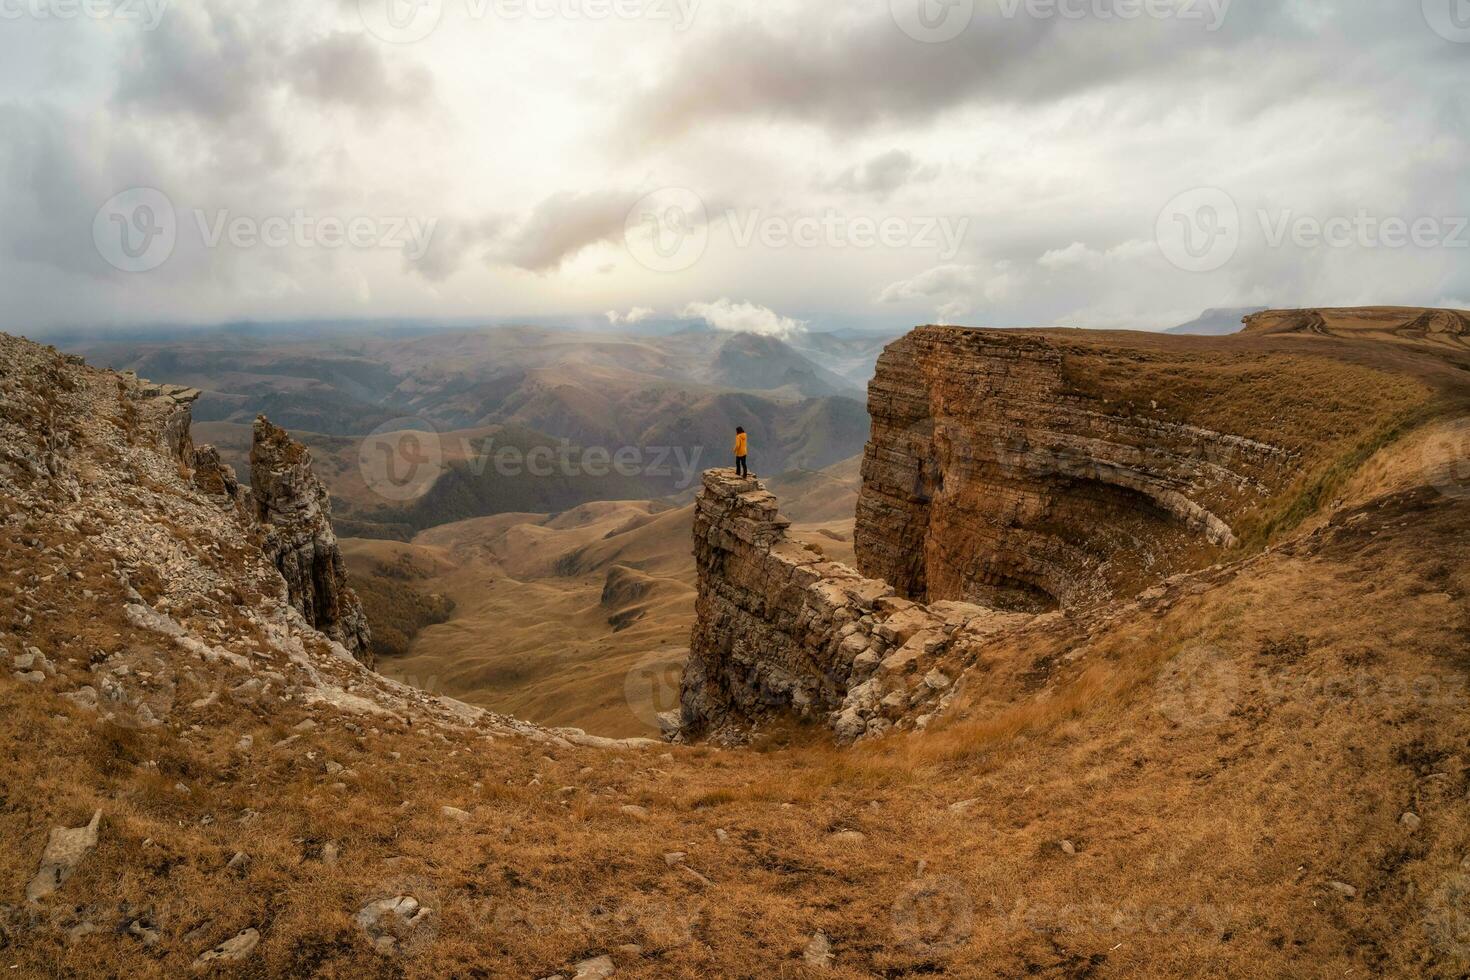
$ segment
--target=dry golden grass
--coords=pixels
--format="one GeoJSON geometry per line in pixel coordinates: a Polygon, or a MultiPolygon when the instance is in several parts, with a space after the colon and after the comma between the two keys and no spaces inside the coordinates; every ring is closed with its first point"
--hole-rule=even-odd
{"type": "Polygon", "coordinates": [[[1078,645],[1072,634],[1044,629],[1001,650],[954,718],[931,732],[839,752],[797,725],[762,752],[701,748],[612,753],[451,736],[334,718],[280,750],[302,711],[279,703],[263,714],[226,702],[195,713],[182,691],[176,726],[148,732],[114,728],[55,699],[0,679],[1,835],[0,894],[20,895],[50,826],[81,824],[95,806],[104,809],[101,843],[55,901],[38,910],[11,905],[0,962],[22,975],[179,975],[197,953],[249,926],[263,931],[261,948],[240,975],[543,977],[589,955],[611,952],[625,977],[810,976],[800,954],[816,929],[832,937],[837,975],[1242,976],[1459,975],[1453,884],[1470,840],[1464,809],[1470,724],[1461,702],[1407,695],[1392,682],[1435,677],[1463,692],[1467,553],[1464,504],[1420,493],[1341,522],[1308,547],[1278,551],[1211,578],[1165,611],[1138,611],[1094,629],[1083,657],[1053,669],[1039,688],[1035,663],[1078,645]],[[350,920],[359,906],[407,890],[436,908],[436,925],[397,957],[374,954],[350,920]],[[1202,643],[1219,649],[1231,679],[1218,706],[1208,685],[1182,699],[1195,714],[1161,710],[1162,675],[1180,652],[1202,643]],[[86,919],[104,930],[71,944],[53,930],[86,919]],[[149,948],[125,931],[136,920],[159,929],[162,941],[149,948]],[[1377,688],[1329,685],[1362,669],[1377,688]],[[1397,821],[1412,808],[1425,824],[1411,835],[1397,821]],[[443,804],[470,811],[467,824],[442,816],[443,804]],[[236,850],[252,857],[243,872],[225,869],[236,850]],[[1359,890],[1347,901],[1328,887],[1340,879],[1359,890]],[[700,877],[667,865],[672,850],[700,877]],[[328,775],[328,761],[356,773],[328,775]]]}
{"type": "MultiPolygon", "coordinates": [[[[249,927],[263,934],[252,959],[219,975],[358,977],[547,977],[590,955],[612,954],[620,977],[1221,977],[1464,976],[1470,970],[1466,862],[1470,849],[1470,656],[1470,499],[1423,485],[1420,431],[1386,445],[1340,485],[1341,508],[1311,518],[1268,550],[1176,584],[1161,602],[1041,621],[985,650],[952,714],[932,731],[835,751],[819,728],[784,724],[752,751],[678,747],[621,752],[561,747],[313,709],[314,731],[295,731],[309,711],[300,701],[198,700],[218,687],[205,670],[181,678],[166,727],[119,728],[57,696],[85,682],[97,651],[144,657],[158,641],[125,625],[106,562],[80,549],[85,531],[32,543],[18,521],[0,524],[0,628],[48,650],[62,677],[37,689],[0,672],[0,965],[15,976],[182,977],[197,954],[249,927]],[[82,825],[96,808],[104,811],[99,844],[55,898],[34,906],[22,898],[51,827],[82,825]],[[414,893],[434,914],[397,956],[376,953],[351,919],[369,900],[414,893]],[[60,543],[78,550],[80,579],[42,573],[43,555],[60,543]],[[818,974],[801,954],[817,930],[831,937],[835,966],[818,974]],[[153,946],[128,931],[134,922],[158,932],[153,946]],[[85,921],[99,930],[71,941],[65,931],[85,921]]],[[[136,575],[136,588],[151,599],[159,585],[136,575]]]]}

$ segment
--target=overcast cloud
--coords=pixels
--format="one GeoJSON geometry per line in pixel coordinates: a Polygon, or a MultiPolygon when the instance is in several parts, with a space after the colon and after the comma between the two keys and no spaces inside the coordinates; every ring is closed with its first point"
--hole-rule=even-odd
{"type": "Polygon", "coordinates": [[[69,326],[255,318],[589,314],[692,316],[781,335],[808,319],[879,318],[897,330],[919,322],[1157,328],[1190,319],[1207,307],[1372,303],[1470,304],[1470,37],[1449,14],[1456,1],[976,0],[966,22],[942,20],[971,6],[926,0],[843,0],[614,5],[641,16],[582,14],[574,3],[530,5],[546,17],[453,0],[412,8],[439,16],[406,24],[376,15],[374,2],[291,5],[250,0],[139,4],[108,17],[62,16],[39,0],[0,22],[0,328],[24,333],[69,326]],[[925,231],[939,219],[968,227],[957,255],[925,231]]]}

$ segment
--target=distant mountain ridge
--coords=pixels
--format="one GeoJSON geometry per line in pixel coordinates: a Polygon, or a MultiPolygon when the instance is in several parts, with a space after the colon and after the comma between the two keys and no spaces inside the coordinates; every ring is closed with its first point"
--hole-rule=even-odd
{"type": "Polygon", "coordinates": [[[737,425],[751,433],[752,463],[759,473],[821,468],[858,454],[868,435],[864,388],[881,341],[803,333],[801,349],[778,337],[702,329],[657,336],[605,331],[587,332],[510,327],[400,335],[334,333],[303,338],[240,336],[218,330],[162,342],[111,341],[78,349],[95,362],[202,390],[194,418],[231,464],[244,468],[242,431],[262,412],[297,435],[316,453],[322,475],[342,505],[338,517],[355,535],[397,537],[451,521],[510,511],[556,512],[592,500],[649,499],[680,494],[692,487],[679,467],[667,464],[681,454],[687,466],[720,464],[737,425]],[[360,451],[371,434],[401,430],[434,431],[444,453],[442,472],[412,500],[378,498],[360,473],[360,451]],[[636,450],[645,464],[663,451],[665,464],[628,473],[602,468],[541,476],[484,465],[480,447],[492,444],[498,449],[616,453],[636,450]]]}
{"type": "Polygon", "coordinates": [[[1168,329],[1164,333],[1178,335],[1223,336],[1240,332],[1243,328],[1245,318],[1270,308],[1262,306],[1235,308],[1213,308],[1205,310],[1200,316],[1193,320],[1168,329]]]}

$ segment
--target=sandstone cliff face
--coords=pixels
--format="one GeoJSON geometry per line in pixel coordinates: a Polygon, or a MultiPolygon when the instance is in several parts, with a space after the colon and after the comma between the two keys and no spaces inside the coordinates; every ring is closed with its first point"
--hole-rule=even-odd
{"type": "Polygon", "coordinates": [[[893,584],[900,594],[917,600],[960,599],[1001,608],[1038,611],[1099,601],[1132,591],[1178,568],[1209,563],[1237,542],[1230,521],[1232,503],[1280,484],[1291,468],[1291,455],[1273,446],[1179,421],[1150,416],[1148,384],[1140,378],[1130,398],[1142,411],[1101,398],[1087,389],[1088,359],[1051,337],[927,326],[887,347],[868,392],[873,431],[864,456],[855,545],[860,571],[893,584]]]}
{"type": "MultiPolygon", "coordinates": [[[[256,419],[251,457],[251,505],[264,533],[263,550],[285,580],[290,602],[311,625],[338,642],[368,667],[373,665],[369,626],[357,595],[347,584],[345,566],[330,519],[330,499],[325,487],[312,471],[309,450],[262,416],[256,419]]],[[[228,478],[221,478],[227,492],[228,478]]]]}
{"type": "Polygon", "coordinates": [[[1031,619],[963,603],[943,602],[925,607],[898,596],[889,585],[865,577],[786,536],[789,522],[779,515],[776,498],[754,479],[737,479],[732,469],[706,472],[697,501],[694,534],[698,579],[697,618],[681,691],[680,738],[737,742],[772,714],[787,712],[827,722],[843,742],[902,726],[923,727],[955,694],[953,679],[983,638],[1031,619]]]}

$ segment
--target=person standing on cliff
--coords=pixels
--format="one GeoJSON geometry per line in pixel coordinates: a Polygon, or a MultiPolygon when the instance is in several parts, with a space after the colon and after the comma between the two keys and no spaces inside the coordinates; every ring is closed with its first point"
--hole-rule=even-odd
{"type": "Polygon", "coordinates": [[[749,473],[747,464],[748,442],[747,435],[743,427],[737,427],[734,449],[737,477],[748,477],[749,473]]]}

